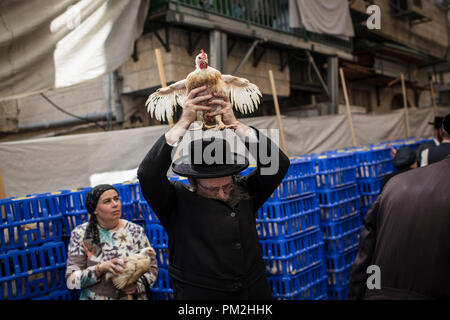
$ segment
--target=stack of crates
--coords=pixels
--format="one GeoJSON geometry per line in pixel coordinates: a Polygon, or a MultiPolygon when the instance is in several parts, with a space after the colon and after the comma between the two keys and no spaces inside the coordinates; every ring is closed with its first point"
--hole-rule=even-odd
{"type": "Polygon", "coordinates": [[[317,194],[319,200],[321,225],[325,246],[325,260],[328,277],[328,294],[330,299],[345,299],[347,295],[350,271],[357,253],[359,242],[359,235],[361,226],[360,209],[360,198],[356,181],[356,166],[354,158],[351,153],[328,152],[314,157],[313,161],[316,174],[317,194]]]}
{"type": "Polygon", "coordinates": [[[315,194],[315,178],[311,159],[305,158],[296,158],[291,160],[290,168],[284,179],[268,200],[257,210],[257,230],[260,238],[269,284],[272,290],[273,298],[283,300],[304,300],[327,299],[326,284],[327,277],[323,259],[323,241],[320,229],[319,203],[315,194]]]}
{"type": "Polygon", "coordinates": [[[71,296],[65,285],[64,275],[66,264],[66,253],[62,237],[62,215],[59,205],[57,195],[49,194],[37,194],[19,198],[0,199],[0,300],[45,299],[65,299],[71,296]]]}
{"type": "Polygon", "coordinates": [[[63,218],[63,231],[62,238],[67,250],[69,244],[71,233],[76,227],[88,221],[89,217],[89,214],[85,206],[85,202],[87,194],[91,188],[79,188],[81,189],[63,190],[59,191],[61,192],[56,193],[58,198],[63,218]]]}
{"type": "MultiPolygon", "coordinates": [[[[138,202],[142,215],[145,219],[145,232],[151,245],[155,251],[158,267],[158,277],[151,289],[154,300],[173,300],[173,287],[172,282],[168,273],[168,237],[166,232],[152,209],[144,198],[139,187],[138,192],[138,202]]],[[[175,176],[170,178],[170,180],[177,180],[182,179],[175,176]]]]}
{"type": "Polygon", "coordinates": [[[357,166],[357,178],[359,190],[361,197],[361,217],[364,221],[365,216],[377,198],[379,194],[384,177],[394,171],[390,147],[386,145],[378,145],[363,149],[357,149],[353,152],[357,166]]]}
{"type": "Polygon", "coordinates": [[[140,189],[140,185],[137,180],[113,185],[117,190],[121,201],[122,213],[122,218],[139,225],[145,229],[147,219],[146,215],[146,211],[143,211],[140,204],[141,200],[146,201],[142,197],[140,189]]]}

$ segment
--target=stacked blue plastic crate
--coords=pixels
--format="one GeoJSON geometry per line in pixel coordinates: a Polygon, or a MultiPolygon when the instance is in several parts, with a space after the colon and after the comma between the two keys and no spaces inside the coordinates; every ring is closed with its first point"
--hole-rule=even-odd
{"type": "Polygon", "coordinates": [[[330,299],[345,299],[347,295],[350,271],[357,254],[361,224],[360,211],[360,199],[356,182],[356,166],[353,155],[349,153],[328,152],[314,157],[314,164],[316,175],[317,193],[320,205],[321,227],[325,245],[325,259],[328,276],[328,294],[330,299]]]}
{"type": "Polygon", "coordinates": [[[20,198],[10,198],[0,200],[0,300],[45,299],[67,299],[70,295],[65,284],[64,274],[66,263],[66,252],[61,238],[62,232],[62,215],[56,195],[48,194],[38,194],[20,198]]]}
{"type": "MultiPolygon", "coordinates": [[[[158,271],[158,277],[151,289],[154,300],[173,300],[173,287],[168,271],[168,237],[166,232],[152,209],[145,200],[139,187],[138,192],[139,201],[138,201],[141,214],[145,220],[145,231],[151,245],[154,249],[156,253],[156,257],[159,270],[158,271]]],[[[179,179],[174,177],[171,179],[179,179]]]]}
{"type": "Polygon", "coordinates": [[[280,185],[266,202],[257,212],[257,227],[263,252],[263,256],[266,266],[269,284],[272,289],[273,298],[278,299],[300,300],[327,299],[326,284],[327,277],[323,259],[323,241],[320,229],[319,203],[315,194],[315,178],[311,160],[307,158],[291,159],[291,164],[288,172],[280,185]]]}
{"type": "Polygon", "coordinates": [[[364,221],[365,216],[378,196],[380,191],[383,178],[394,171],[390,147],[386,145],[378,145],[354,151],[355,160],[357,165],[357,178],[359,190],[361,197],[361,217],[364,221]]]}

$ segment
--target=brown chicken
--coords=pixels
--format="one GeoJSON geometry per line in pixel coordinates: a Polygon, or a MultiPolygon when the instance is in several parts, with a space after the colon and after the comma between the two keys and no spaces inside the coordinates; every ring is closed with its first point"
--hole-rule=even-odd
{"type": "MultiPolygon", "coordinates": [[[[201,49],[201,53],[197,55],[195,61],[196,69],[192,72],[184,79],[173,84],[167,87],[161,88],[149,96],[146,105],[151,116],[162,122],[167,118],[172,118],[175,108],[179,105],[183,107],[185,99],[191,90],[204,85],[207,85],[207,93],[215,93],[224,96],[228,96],[234,108],[244,114],[253,112],[257,109],[260,102],[261,93],[256,85],[251,83],[246,79],[229,75],[222,75],[217,69],[208,66],[208,61],[207,54],[201,49]]],[[[199,111],[197,119],[202,122],[202,129],[213,129],[222,130],[228,127],[223,123],[221,115],[214,116],[214,119],[210,119],[199,111]]]]}

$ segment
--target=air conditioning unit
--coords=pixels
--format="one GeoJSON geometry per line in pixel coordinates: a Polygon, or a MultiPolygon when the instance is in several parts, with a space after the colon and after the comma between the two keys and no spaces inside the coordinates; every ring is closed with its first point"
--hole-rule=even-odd
{"type": "Polygon", "coordinates": [[[414,20],[422,20],[425,18],[427,18],[423,7],[423,0],[391,0],[391,5],[393,12],[396,17],[408,17],[414,20]]]}

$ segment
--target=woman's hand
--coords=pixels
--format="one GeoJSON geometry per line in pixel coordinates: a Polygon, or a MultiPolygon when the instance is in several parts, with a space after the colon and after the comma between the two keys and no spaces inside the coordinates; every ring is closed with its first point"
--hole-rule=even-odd
{"type": "Polygon", "coordinates": [[[108,261],[103,262],[98,264],[96,269],[97,273],[97,276],[100,276],[106,273],[106,272],[110,272],[115,276],[121,273],[122,273],[122,269],[125,267],[125,263],[120,260],[122,259],[116,258],[115,258],[108,261]]]}

